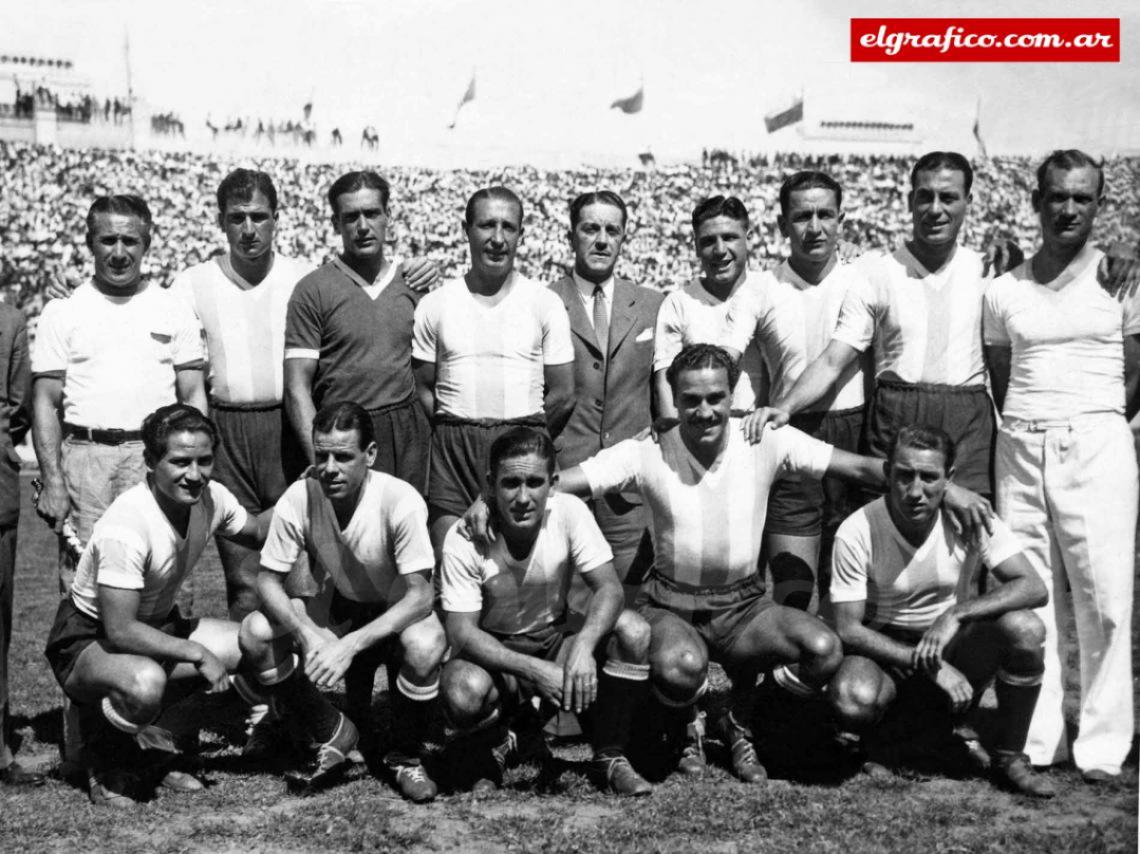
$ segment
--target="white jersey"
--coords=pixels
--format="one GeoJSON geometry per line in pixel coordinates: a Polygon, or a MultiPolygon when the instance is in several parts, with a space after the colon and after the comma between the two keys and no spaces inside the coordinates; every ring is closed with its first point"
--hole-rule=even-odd
{"type": "Polygon", "coordinates": [[[544,366],[571,364],[574,358],[568,316],[559,297],[545,287],[516,273],[498,303],[492,306],[471,293],[463,279],[451,280],[421,300],[415,311],[412,351],[413,359],[436,364],[435,391],[436,413],[464,419],[505,419],[529,417],[543,412],[544,366]]]}
{"type": "Polygon", "coordinates": [[[981,342],[982,299],[987,282],[983,277],[982,255],[959,245],[948,262],[936,272],[928,271],[904,245],[892,254],[871,257],[857,264],[866,279],[850,288],[843,304],[833,338],[863,352],[873,345],[876,377],[898,380],[908,383],[962,386],[984,385],[985,373],[981,342]]]}
{"type": "Polygon", "coordinates": [[[588,508],[579,498],[555,492],[549,496],[538,536],[529,554],[520,559],[513,558],[501,535],[485,550],[462,537],[454,526],[448,533],[444,543],[440,572],[440,599],[442,610],[452,612],[481,612],[479,624],[482,629],[499,634],[511,635],[538,631],[561,623],[565,616],[568,592],[574,573],[588,573],[613,560],[612,552],[588,508]]]}
{"type": "MultiPolygon", "coordinates": [[[[784,398],[804,369],[825,350],[834,332],[842,304],[849,289],[864,277],[851,265],[837,264],[817,286],[807,282],[785,261],[776,268],[748,281],[738,294],[730,301],[723,339],[726,345],[742,353],[753,340],[758,344],[770,379],[772,401],[784,398]]],[[[857,362],[832,390],[806,411],[813,412],[839,411],[862,407],[865,399],[863,370],[857,362]]]]}
{"type": "Polygon", "coordinates": [[[636,491],[651,508],[656,572],[679,583],[700,587],[729,585],[755,573],[766,519],[768,495],[773,482],[784,473],[797,472],[820,479],[829,467],[833,447],[790,427],[767,429],[759,445],[750,445],[742,435],[739,421],[731,419],[727,425],[728,445],[708,470],[686,448],[677,428],[653,439],[627,440],[602,451],[580,465],[595,497],[615,491],[636,491]]]}
{"type": "Polygon", "coordinates": [[[34,374],[63,373],[63,420],[83,427],[139,430],[144,418],[159,407],[176,402],[176,369],[200,364],[205,356],[198,322],[185,304],[154,283],[144,283],[132,297],[107,296],[90,283],[84,283],[69,298],[49,301],[40,318],[32,355],[32,369],[34,374]]]}
{"type": "Polygon", "coordinates": [[[312,264],[275,254],[270,272],[256,287],[242,279],[233,269],[227,256],[223,255],[184,270],[175,277],[170,290],[191,307],[204,331],[209,362],[208,375],[212,397],[227,404],[274,404],[282,402],[284,338],[287,304],[297,282],[313,270],[312,264]]]}
{"type": "Polygon", "coordinates": [[[183,581],[197,563],[202,552],[214,534],[235,535],[243,529],[248,519],[248,513],[227,488],[213,480],[207,484],[200,500],[191,506],[186,536],[179,535],[161,509],[147,483],[139,483],[118,497],[94,526],[92,537],[80,557],[70,595],[78,610],[95,619],[102,619],[97,586],[139,591],[140,597],[137,618],[141,621],[161,621],[171,612],[183,581]]]}
{"type": "Polygon", "coordinates": [[[1034,280],[1031,259],[993,282],[985,296],[984,333],[986,345],[1011,346],[1012,356],[1009,385],[1003,412],[1005,419],[1052,421],[1098,412],[1124,413],[1124,383],[1123,336],[1140,333],[1140,299],[1133,297],[1122,304],[1100,287],[1096,273],[1103,253],[1089,246],[1056,279],[1045,285],[1034,280]]]}
{"type": "Polygon", "coordinates": [[[369,470],[357,506],[347,526],[341,529],[331,504],[314,478],[305,478],[292,484],[277,502],[269,532],[261,554],[261,565],[265,568],[286,575],[300,555],[307,553],[316,580],[330,577],[340,595],[353,601],[367,603],[390,602],[389,593],[398,576],[433,569],[434,558],[427,527],[427,509],[423,500],[411,485],[393,476],[369,470]]]}
{"type": "Polygon", "coordinates": [[[873,627],[890,627],[921,632],[929,628],[940,615],[959,601],[969,597],[980,564],[992,569],[1023,550],[1007,525],[999,519],[993,519],[993,535],[983,535],[979,546],[975,548],[955,531],[947,514],[943,513],[923,543],[916,547],[910,544],[898,530],[891,519],[885,498],[879,498],[849,516],[838,529],[833,547],[830,598],[835,603],[866,601],[864,623],[873,627]]]}
{"type": "MultiPolygon", "coordinates": [[[[702,343],[720,345],[727,343],[724,337],[724,326],[731,302],[748,286],[754,274],[750,274],[735,289],[729,300],[722,302],[706,290],[697,278],[666,296],[658,312],[655,331],[653,369],[655,373],[668,368],[684,346],[702,343]]],[[[743,354],[740,364],[741,373],[734,391],[732,408],[739,411],[750,410],[767,397],[767,384],[765,379],[763,359],[757,345],[753,343],[740,349],[743,354]]]]}

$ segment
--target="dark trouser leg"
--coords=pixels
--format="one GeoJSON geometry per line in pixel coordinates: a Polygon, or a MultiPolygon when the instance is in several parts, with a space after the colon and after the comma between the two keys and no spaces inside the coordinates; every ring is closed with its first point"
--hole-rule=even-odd
{"type": "Polygon", "coordinates": [[[14,591],[14,569],[17,534],[17,528],[15,524],[0,526],[0,769],[5,768],[13,762],[11,746],[10,700],[8,672],[8,664],[12,626],[14,591]]]}

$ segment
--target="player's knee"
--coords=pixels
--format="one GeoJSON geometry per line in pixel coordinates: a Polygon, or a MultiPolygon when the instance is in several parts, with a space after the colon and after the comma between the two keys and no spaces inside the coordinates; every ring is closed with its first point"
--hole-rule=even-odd
{"type": "Polygon", "coordinates": [[[1003,614],[997,619],[998,628],[1011,647],[1024,651],[1042,651],[1045,641],[1045,626],[1042,620],[1034,613],[1028,610],[1017,610],[1003,614]]]}
{"type": "Polygon", "coordinates": [[[167,680],[165,670],[155,662],[148,661],[138,667],[134,668],[126,682],[121,688],[122,696],[130,716],[140,722],[154,716],[161,707],[167,680]]]}
{"type": "Polygon", "coordinates": [[[254,611],[244,618],[239,629],[239,646],[243,655],[262,655],[274,639],[274,633],[272,623],[259,611],[254,611]]]}
{"type": "Polygon", "coordinates": [[[645,619],[633,611],[627,609],[622,611],[615,627],[615,634],[618,644],[618,652],[621,659],[631,663],[645,663],[648,659],[651,634],[651,628],[645,619]]]}
{"type": "Polygon", "coordinates": [[[838,669],[843,659],[842,644],[838,636],[824,624],[820,623],[809,631],[804,632],[800,640],[801,654],[801,661],[809,666],[816,677],[829,676],[838,669]]]}
{"type": "Polygon", "coordinates": [[[828,697],[838,723],[842,728],[854,730],[866,729],[879,721],[885,711],[885,705],[882,701],[882,692],[876,680],[863,675],[840,671],[828,686],[828,697]]]}
{"type": "Polygon", "coordinates": [[[415,674],[426,677],[439,667],[446,649],[446,638],[443,628],[436,619],[432,617],[415,624],[404,631],[400,638],[403,647],[404,665],[415,674]]]}
{"type": "Polygon", "coordinates": [[[690,646],[685,645],[659,651],[650,658],[651,672],[657,684],[668,696],[679,700],[693,696],[701,689],[707,677],[707,656],[690,646]]]}
{"type": "Polygon", "coordinates": [[[492,701],[494,686],[490,676],[485,670],[466,662],[453,660],[442,670],[440,692],[449,718],[458,727],[467,726],[485,716],[492,701]]]}

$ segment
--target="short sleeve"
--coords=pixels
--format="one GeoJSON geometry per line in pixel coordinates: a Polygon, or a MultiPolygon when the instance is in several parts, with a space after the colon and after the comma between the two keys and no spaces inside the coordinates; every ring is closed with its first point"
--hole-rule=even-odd
{"type": "Polygon", "coordinates": [[[587,573],[613,560],[613,553],[593,516],[583,502],[574,496],[559,494],[556,499],[565,506],[566,525],[568,534],[570,557],[574,568],[581,573],[587,573]]]}
{"type": "Polygon", "coordinates": [[[611,492],[640,491],[641,448],[643,442],[651,440],[640,440],[628,439],[602,451],[581,463],[580,467],[590,487],[591,495],[596,498],[611,492]]]}
{"type": "Polygon", "coordinates": [[[848,289],[842,302],[835,330],[832,338],[848,345],[860,352],[866,351],[873,344],[876,321],[879,309],[879,301],[876,287],[872,277],[875,267],[869,264],[865,268],[867,275],[856,279],[848,289]]]}
{"type": "Polygon", "coordinates": [[[765,425],[766,436],[762,438],[761,445],[766,441],[776,443],[781,467],[786,471],[800,473],[819,479],[825,475],[830,464],[834,449],[832,445],[814,438],[788,425],[775,430],[769,425],[765,425]]]}
{"type": "Polygon", "coordinates": [[[445,537],[440,568],[439,590],[441,607],[444,611],[469,613],[481,611],[483,606],[481,565],[484,559],[473,544],[459,535],[454,525],[445,537]]]}
{"type": "Polygon", "coordinates": [[[986,288],[983,298],[983,341],[986,346],[1009,346],[1011,342],[1001,307],[1001,294],[1007,281],[1004,276],[993,282],[986,288]]]}
{"type": "Polygon", "coordinates": [[[729,302],[726,316],[719,340],[727,347],[742,354],[755,337],[760,319],[765,312],[766,300],[760,287],[745,284],[744,288],[734,297],[729,302]]]}
{"type": "Polygon", "coordinates": [[[981,542],[980,556],[985,566],[991,570],[998,566],[1005,561],[1023,551],[1022,545],[1013,532],[1003,520],[995,517],[992,521],[993,533],[988,535],[983,534],[981,542]]]}
{"type": "Polygon", "coordinates": [[[305,545],[305,516],[307,500],[304,480],[292,484],[276,504],[266,541],[261,552],[261,565],[272,571],[287,574],[304,551],[305,545]]]}
{"type": "Polygon", "coordinates": [[[167,291],[163,293],[176,318],[175,327],[173,331],[173,362],[176,368],[193,366],[202,364],[206,357],[202,329],[197,316],[191,305],[167,291]]]}
{"type": "Polygon", "coordinates": [[[67,309],[66,300],[53,300],[46,305],[37,324],[32,355],[32,370],[34,374],[65,372],[67,368],[69,355],[67,343],[67,309]]]}
{"type": "Polygon", "coordinates": [[[678,290],[666,297],[659,310],[655,327],[653,368],[654,372],[667,369],[683,347],[683,321],[681,307],[682,292],[678,290]]]}
{"type": "Polygon", "coordinates": [[[214,502],[214,516],[212,529],[226,536],[234,536],[241,533],[249,518],[249,514],[229,489],[217,481],[212,481],[209,485],[214,502]]]}
{"type": "Polygon", "coordinates": [[[416,493],[412,487],[408,486],[405,494],[398,501],[396,507],[392,510],[390,522],[394,556],[398,574],[404,575],[433,569],[435,563],[433,551],[428,531],[428,512],[424,500],[416,493]]]}
{"type": "Polygon", "coordinates": [[[299,281],[288,302],[286,315],[284,359],[319,359],[324,327],[319,295],[319,284],[314,273],[299,281]]]}
{"type": "Polygon", "coordinates": [[[831,576],[829,592],[831,601],[837,603],[866,601],[868,569],[870,558],[870,534],[865,511],[861,510],[851,516],[840,525],[833,544],[831,563],[831,576]]]}
{"type": "Polygon", "coordinates": [[[110,526],[91,542],[91,556],[95,566],[95,584],[119,589],[138,590],[144,589],[148,552],[145,542],[133,531],[115,526],[110,526]]]}
{"type": "Polygon", "coordinates": [[[568,315],[562,302],[555,294],[543,287],[539,292],[542,308],[542,348],[544,365],[562,365],[573,362],[574,354],[568,315]]]}
{"type": "Polygon", "coordinates": [[[442,289],[426,296],[415,308],[414,315],[412,345],[412,358],[422,362],[433,363],[437,362],[437,349],[439,318],[437,307],[442,289]]]}

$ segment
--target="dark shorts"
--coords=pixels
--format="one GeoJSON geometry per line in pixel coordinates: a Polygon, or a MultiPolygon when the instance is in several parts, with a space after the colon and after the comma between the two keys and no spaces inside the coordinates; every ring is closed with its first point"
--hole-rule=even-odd
{"type": "Polygon", "coordinates": [[[776,605],[766,595],[762,576],[753,575],[727,586],[715,587],[695,587],[677,583],[653,572],[645,581],[638,599],[637,611],[652,625],[655,619],[665,614],[671,614],[691,625],[705,642],[712,660],[721,661],[728,655],[740,635],[755,618],[776,605]]]}
{"type": "MultiPolygon", "coordinates": [[[[383,614],[388,608],[387,602],[367,603],[350,600],[334,590],[330,600],[328,616],[328,628],[339,637],[343,637],[350,632],[358,630],[383,614]]],[[[390,636],[374,646],[362,651],[353,659],[353,667],[362,668],[367,667],[374,670],[382,664],[395,668],[390,670],[390,676],[393,681],[403,658],[403,649],[398,634],[390,636]]]]}
{"type": "Polygon", "coordinates": [[[282,406],[242,408],[211,400],[211,415],[218,429],[219,441],[213,476],[231,491],[246,510],[256,514],[273,507],[290,484],[297,479],[307,466],[303,450],[286,421],[282,406]]]}
{"type": "MultiPolygon", "coordinates": [[[[767,533],[806,537],[819,536],[823,530],[834,532],[842,521],[859,507],[861,495],[841,479],[830,477],[819,480],[802,475],[790,475],[778,479],[770,489],[765,529],[767,533]]],[[[858,453],[861,445],[864,426],[864,407],[823,413],[801,413],[792,417],[790,425],[812,436],[847,452],[858,453]]]]}
{"type": "MultiPolygon", "coordinates": [[[[510,635],[490,633],[508,649],[519,654],[542,659],[551,662],[561,662],[569,649],[569,643],[576,633],[567,626],[557,625],[533,632],[510,635]]],[[[501,696],[508,701],[508,707],[529,702],[539,694],[532,682],[503,673],[492,673],[492,677],[501,696]]],[[[607,645],[605,638],[597,645],[596,656],[600,668],[607,645]]],[[[547,704],[542,716],[546,719],[557,710],[547,704]]]]}
{"type": "Polygon", "coordinates": [[[486,483],[490,446],[498,437],[513,427],[523,425],[545,430],[545,423],[540,415],[529,418],[476,422],[437,417],[431,436],[430,474],[427,501],[432,519],[445,515],[462,516],[478,495],[482,494],[486,483]]]}
{"type": "Polygon", "coordinates": [[[431,427],[426,414],[418,399],[414,395],[410,399],[395,405],[374,410],[369,410],[378,451],[374,469],[397,477],[409,483],[422,495],[427,494],[428,462],[431,427]]]}
{"type": "MultiPolygon", "coordinates": [[[[994,620],[978,620],[963,624],[944,648],[942,655],[943,660],[963,671],[967,676],[975,669],[982,658],[992,658],[995,673],[998,656],[993,652],[1002,643],[994,620]]],[[[909,693],[927,694],[932,683],[927,676],[917,673],[911,673],[899,667],[880,665],[885,673],[891,678],[900,694],[909,693]]],[[[924,636],[924,631],[889,626],[875,627],[876,631],[901,643],[915,647],[924,636]]],[[[939,700],[944,699],[940,689],[936,689],[939,700]]]]}
{"type": "Polygon", "coordinates": [[[948,434],[956,446],[955,473],[954,482],[985,496],[992,495],[992,463],[996,424],[993,404],[984,386],[917,385],[887,380],[878,380],[867,422],[867,447],[871,455],[885,458],[891,442],[902,427],[914,424],[921,424],[940,428],[948,434]]]}
{"type": "MultiPolygon", "coordinates": [[[[50,666],[61,688],[65,686],[81,654],[89,645],[107,639],[103,623],[79,610],[69,595],[60,601],[54,623],[50,631],[45,651],[50,666]]],[[[199,619],[183,617],[176,605],[162,620],[147,621],[148,625],[174,637],[186,639],[195,631],[199,623],[199,619]]]]}

